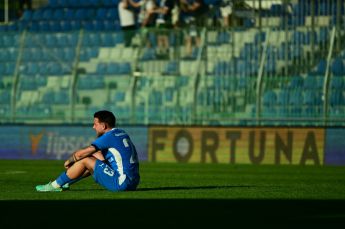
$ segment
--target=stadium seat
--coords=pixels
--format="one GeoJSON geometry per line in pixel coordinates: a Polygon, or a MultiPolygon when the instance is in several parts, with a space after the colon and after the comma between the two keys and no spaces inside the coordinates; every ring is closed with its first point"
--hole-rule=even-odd
{"type": "Polygon", "coordinates": [[[56,8],[59,7],[59,0],[49,0],[48,2],[48,6],[52,8],[56,8]]]}
{"type": "Polygon", "coordinates": [[[323,60],[320,60],[316,68],[316,74],[321,76],[322,74],[322,76],[325,75],[327,64],[326,60],[322,59],[323,60]]]}
{"type": "Polygon", "coordinates": [[[3,90],[5,91],[0,91],[0,103],[3,104],[9,104],[9,103],[11,100],[11,91],[7,90],[3,90]]]}
{"type": "Polygon", "coordinates": [[[123,75],[127,75],[131,74],[132,70],[131,69],[131,64],[128,62],[121,62],[123,63],[119,63],[119,74],[123,75]]]}
{"type": "Polygon", "coordinates": [[[331,89],[340,90],[344,89],[345,88],[344,83],[344,81],[342,77],[335,77],[337,76],[333,77],[332,76],[330,84],[331,88],[331,89]]]}
{"type": "Polygon", "coordinates": [[[304,80],[303,84],[303,88],[307,90],[310,89],[316,89],[317,87],[316,88],[317,81],[317,77],[310,75],[308,75],[304,80]]]}
{"type": "Polygon", "coordinates": [[[43,11],[38,9],[39,10],[34,10],[32,16],[32,20],[36,21],[40,21],[43,20],[43,11]]]}
{"type": "Polygon", "coordinates": [[[308,105],[312,106],[321,105],[321,93],[320,93],[316,91],[311,89],[312,90],[308,90],[304,91],[303,96],[303,103],[304,105],[308,105]]]}
{"type": "Polygon", "coordinates": [[[110,75],[115,75],[120,73],[119,67],[120,68],[119,64],[114,62],[110,62],[112,63],[108,63],[106,67],[106,73],[110,75]]]}
{"type": "Polygon", "coordinates": [[[289,83],[288,87],[291,89],[301,89],[303,86],[304,80],[301,76],[297,75],[293,76],[292,77],[292,78],[289,83]]]}
{"type": "Polygon", "coordinates": [[[106,33],[101,33],[101,42],[102,46],[107,47],[112,47],[116,45],[115,40],[113,36],[113,33],[105,32],[106,33]]]}
{"type": "Polygon", "coordinates": [[[96,69],[96,73],[102,75],[103,75],[107,74],[108,70],[107,67],[108,69],[108,65],[105,63],[101,63],[103,62],[99,63],[98,64],[96,69]]]}
{"type": "Polygon", "coordinates": [[[176,61],[169,61],[165,68],[165,69],[162,74],[167,75],[178,75],[179,73],[178,69],[179,70],[178,62],[176,61]]]}
{"type": "Polygon", "coordinates": [[[54,103],[57,104],[69,104],[69,95],[68,91],[64,90],[60,90],[62,91],[55,92],[54,95],[54,103]]]}
{"type": "Polygon", "coordinates": [[[266,91],[263,96],[263,103],[264,107],[272,107],[276,105],[277,101],[277,96],[275,92],[271,90],[270,91],[266,91]]]}
{"type": "Polygon", "coordinates": [[[332,62],[331,67],[331,71],[334,76],[343,76],[345,72],[344,69],[345,69],[344,64],[342,59],[338,57],[339,58],[335,58],[332,62]]]}
{"type": "Polygon", "coordinates": [[[142,61],[153,60],[157,59],[156,58],[155,48],[154,50],[154,48],[145,48],[141,58],[142,61]]]}
{"type": "Polygon", "coordinates": [[[336,106],[343,105],[345,104],[344,95],[342,90],[332,90],[331,94],[330,92],[330,96],[329,103],[330,101],[330,106],[336,106]]]}
{"type": "Polygon", "coordinates": [[[31,10],[25,10],[22,17],[21,16],[21,20],[26,21],[31,21],[33,16],[33,11],[31,10]]]}

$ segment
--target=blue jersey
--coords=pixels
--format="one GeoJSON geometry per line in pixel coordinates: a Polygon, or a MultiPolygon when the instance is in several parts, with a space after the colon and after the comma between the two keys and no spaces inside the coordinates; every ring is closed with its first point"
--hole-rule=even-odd
{"type": "Polygon", "coordinates": [[[107,132],[95,140],[92,144],[97,150],[101,150],[107,164],[111,167],[118,177],[120,185],[125,179],[134,180],[140,180],[139,171],[139,163],[137,154],[136,149],[129,136],[123,129],[114,128],[107,132]]]}

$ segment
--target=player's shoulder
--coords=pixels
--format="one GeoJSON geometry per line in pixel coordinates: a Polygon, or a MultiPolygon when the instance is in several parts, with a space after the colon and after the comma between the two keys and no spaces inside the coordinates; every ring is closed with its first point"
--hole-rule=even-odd
{"type": "Polygon", "coordinates": [[[110,131],[109,132],[109,133],[117,137],[119,137],[123,136],[128,135],[125,130],[118,128],[114,128],[110,131]]]}

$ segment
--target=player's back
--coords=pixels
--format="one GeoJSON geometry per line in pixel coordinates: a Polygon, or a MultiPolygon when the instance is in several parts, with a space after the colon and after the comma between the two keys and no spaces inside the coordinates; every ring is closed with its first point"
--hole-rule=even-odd
{"type": "Polygon", "coordinates": [[[127,133],[123,129],[115,128],[105,134],[104,135],[106,141],[109,149],[105,153],[105,158],[111,165],[120,175],[125,174],[131,178],[139,178],[139,163],[136,149],[133,143],[127,133]]]}

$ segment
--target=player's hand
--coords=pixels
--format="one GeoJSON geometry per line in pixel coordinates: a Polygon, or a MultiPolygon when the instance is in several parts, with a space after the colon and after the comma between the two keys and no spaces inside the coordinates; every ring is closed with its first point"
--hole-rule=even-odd
{"type": "Polygon", "coordinates": [[[64,167],[67,169],[71,167],[73,163],[72,163],[68,160],[66,160],[64,164],[64,167]]]}

